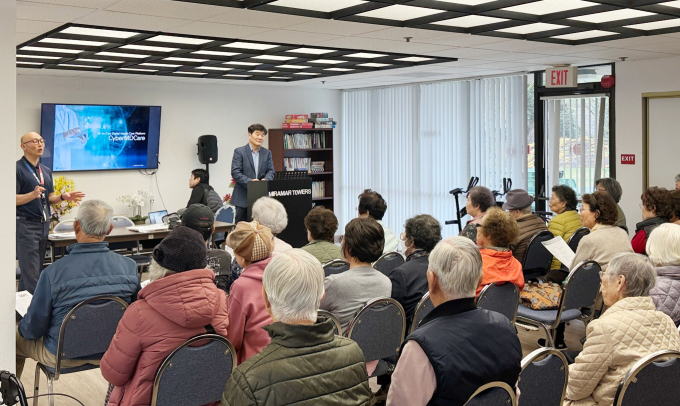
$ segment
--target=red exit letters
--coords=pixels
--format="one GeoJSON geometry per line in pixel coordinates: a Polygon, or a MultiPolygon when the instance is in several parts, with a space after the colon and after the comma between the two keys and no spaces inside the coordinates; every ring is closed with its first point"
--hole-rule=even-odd
{"type": "Polygon", "coordinates": [[[635,155],[633,154],[621,154],[621,164],[624,165],[635,165],[635,155]]]}

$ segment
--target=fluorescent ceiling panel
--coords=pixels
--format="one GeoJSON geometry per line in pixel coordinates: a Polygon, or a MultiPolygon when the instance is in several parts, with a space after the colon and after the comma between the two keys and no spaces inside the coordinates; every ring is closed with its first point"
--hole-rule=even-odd
{"type": "Polygon", "coordinates": [[[270,77],[270,79],[291,79],[291,77],[283,77],[274,76],[270,77]]]}
{"type": "Polygon", "coordinates": [[[212,42],[212,40],[206,39],[201,39],[186,37],[182,37],[163,35],[159,35],[145,40],[147,41],[162,42],[193,45],[202,45],[207,43],[212,42]]]}
{"type": "Polygon", "coordinates": [[[277,73],[277,71],[267,70],[250,70],[247,72],[254,73],[277,73]]]}
{"type": "Polygon", "coordinates": [[[236,74],[226,74],[222,76],[229,77],[250,77],[253,75],[236,74]]]}
{"type": "Polygon", "coordinates": [[[118,70],[127,71],[146,72],[156,72],[159,70],[151,69],[133,68],[118,68],[118,70]]]}
{"type": "Polygon", "coordinates": [[[346,63],[349,61],[339,60],[319,59],[315,60],[308,61],[310,62],[308,63],[327,64],[339,64],[346,63]]]}
{"type": "Polygon", "coordinates": [[[187,62],[200,63],[209,61],[209,59],[196,59],[192,58],[172,57],[169,57],[162,59],[168,61],[187,62]]]}
{"type": "Polygon", "coordinates": [[[491,2],[497,0],[434,0],[436,1],[449,3],[453,4],[457,4],[469,6],[474,6],[491,2]]]}
{"type": "Polygon", "coordinates": [[[234,52],[229,52],[213,51],[209,51],[205,50],[207,51],[198,51],[192,52],[192,54],[207,55],[220,56],[224,56],[226,57],[231,56],[240,55],[240,53],[234,52]]]}
{"type": "Polygon", "coordinates": [[[360,0],[278,0],[269,4],[275,6],[285,7],[309,10],[321,12],[332,12],[338,10],[363,4],[367,2],[360,0]]]}
{"type": "Polygon", "coordinates": [[[295,72],[294,75],[300,75],[313,76],[320,75],[320,73],[306,72],[295,72]]]}
{"type": "Polygon", "coordinates": [[[365,52],[359,52],[357,53],[349,54],[343,56],[346,57],[359,58],[366,59],[370,59],[389,56],[386,54],[369,53],[365,52]]]}
{"type": "Polygon", "coordinates": [[[222,45],[222,47],[238,48],[243,49],[261,50],[265,50],[275,48],[279,45],[265,44],[256,43],[238,42],[233,42],[233,43],[222,45]]]}
{"type": "Polygon", "coordinates": [[[83,50],[75,50],[67,49],[53,48],[37,47],[29,46],[25,46],[20,49],[20,51],[30,51],[47,52],[56,53],[75,54],[83,52],[83,50]]]}
{"type": "Polygon", "coordinates": [[[639,10],[629,9],[620,9],[622,10],[617,10],[574,17],[569,19],[593,23],[604,23],[608,22],[655,15],[654,13],[639,10]]]}
{"type": "Polygon", "coordinates": [[[140,66],[147,66],[158,67],[173,68],[180,67],[183,65],[175,64],[169,64],[149,63],[141,63],[140,66]]]}
{"type": "Polygon", "coordinates": [[[297,49],[288,50],[285,52],[294,53],[300,53],[305,54],[320,55],[322,54],[336,52],[336,50],[317,49],[313,48],[295,48],[297,49]]]}
{"type": "Polygon", "coordinates": [[[61,33],[70,34],[92,36],[115,38],[129,38],[139,34],[138,32],[112,30],[92,28],[80,27],[69,27],[61,31],[61,33]]]}
{"type": "Polygon", "coordinates": [[[358,66],[369,67],[373,67],[377,68],[382,67],[391,66],[391,64],[379,63],[365,63],[361,64],[356,65],[358,66]]]}
{"type": "Polygon", "coordinates": [[[255,66],[263,64],[258,62],[257,63],[253,62],[243,62],[235,61],[231,61],[229,62],[224,62],[223,64],[239,65],[244,66],[255,66]]]}
{"type": "Polygon", "coordinates": [[[154,46],[134,45],[126,45],[119,47],[120,49],[139,50],[143,51],[160,52],[173,52],[179,50],[179,48],[159,47],[154,46]]]}
{"type": "Polygon", "coordinates": [[[206,72],[196,72],[178,71],[174,71],[171,73],[176,74],[194,75],[205,75],[208,73],[206,72]]]}
{"type": "Polygon", "coordinates": [[[676,27],[680,26],[680,19],[671,19],[667,20],[646,23],[630,25],[624,27],[641,30],[654,30],[668,28],[676,27]]]}
{"type": "Polygon", "coordinates": [[[675,0],[677,1],[673,1],[662,3],[659,4],[659,5],[671,7],[678,8],[680,8],[680,0],[675,0]]]}
{"type": "Polygon", "coordinates": [[[86,65],[68,64],[58,64],[58,66],[67,67],[80,68],[84,68],[97,69],[102,68],[102,66],[86,65]]]}
{"type": "Polygon", "coordinates": [[[500,32],[516,34],[521,34],[521,35],[534,33],[538,32],[554,30],[563,28],[567,28],[567,26],[555,24],[543,23],[534,23],[520,26],[502,29],[496,30],[496,31],[500,32]]]}
{"type": "Polygon", "coordinates": [[[504,8],[501,10],[536,15],[544,15],[589,7],[598,5],[596,3],[580,0],[541,0],[535,2],[525,3],[520,5],[504,8]]]}
{"type": "Polygon", "coordinates": [[[26,58],[37,59],[61,59],[61,57],[48,56],[44,56],[30,55],[17,54],[16,57],[26,58]]]}
{"type": "Polygon", "coordinates": [[[30,65],[42,65],[45,63],[33,62],[18,61],[15,63],[19,64],[30,65]]]}
{"type": "Polygon", "coordinates": [[[93,41],[77,40],[64,39],[56,38],[44,38],[38,42],[44,43],[63,44],[73,45],[90,46],[102,46],[108,44],[108,42],[93,41]]]}
{"type": "Polygon", "coordinates": [[[217,67],[208,66],[205,66],[201,67],[195,67],[195,69],[207,70],[222,71],[229,71],[234,69],[235,68],[217,67]]]}
{"type": "Polygon", "coordinates": [[[615,35],[619,33],[606,31],[596,30],[591,30],[589,31],[579,32],[575,33],[553,36],[552,38],[558,39],[569,40],[579,40],[615,35]]]}
{"type": "Polygon", "coordinates": [[[355,69],[345,68],[325,68],[327,69],[322,69],[326,71],[330,71],[345,72],[352,71],[355,69]]]}
{"type": "Polygon", "coordinates": [[[309,66],[297,65],[280,65],[275,67],[277,67],[277,68],[296,69],[306,69],[310,68],[309,66]]]}
{"type": "Polygon", "coordinates": [[[445,12],[444,10],[439,10],[403,5],[393,5],[358,14],[355,16],[364,17],[377,18],[400,21],[405,21],[422,17],[428,16],[445,12]]]}
{"type": "Polygon", "coordinates": [[[401,58],[395,59],[396,61],[411,62],[422,62],[430,60],[432,60],[435,58],[417,57],[404,57],[406,58],[401,58]]]}
{"type": "Polygon", "coordinates": [[[76,61],[82,62],[86,62],[105,63],[114,63],[118,64],[123,63],[125,62],[123,61],[105,60],[93,59],[77,59],[76,61]]]}
{"type": "Polygon", "coordinates": [[[491,24],[503,22],[508,21],[507,19],[492,17],[475,15],[469,15],[467,16],[454,18],[435,22],[431,24],[439,25],[467,28],[491,24]]]}
{"type": "Polygon", "coordinates": [[[289,60],[298,59],[295,57],[289,57],[273,55],[260,55],[252,57],[252,59],[262,59],[266,60],[285,61],[289,60]]]}
{"type": "Polygon", "coordinates": [[[150,55],[132,54],[125,53],[111,52],[103,51],[105,52],[100,52],[95,54],[101,56],[108,56],[124,58],[145,58],[150,57],[150,55]]]}

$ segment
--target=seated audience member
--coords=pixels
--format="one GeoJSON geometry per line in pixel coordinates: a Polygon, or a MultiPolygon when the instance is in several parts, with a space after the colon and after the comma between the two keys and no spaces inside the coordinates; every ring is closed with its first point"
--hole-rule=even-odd
{"type": "MultiPolygon", "coordinates": [[[[77,243],[67,247],[68,254],[43,270],[39,277],[33,297],[27,312],[18,325],[16,335],[16,366],[17,376],[21,377],[26,358],[31,358],[50,367],[55,368],[57,347],[60,327],[66,314],[80,302],[101,295],[120,297],[129,303],[135,299],[140,288],[135,261],[111,251],[104,239],[113,227],[112,223],[113,211],[111,206],[100,200],[89,200],[83,202],[78,209],[77,218],[73,225],[76,236],[77,243]]],[[[62,368],[74,367],[90,363],[99,365],[99,360],[62,360],[62,368]]]]}
{"type": "MultiPolygon", "coordinates": [[[[576,231],[583,226],[580,215],[577,210],[577,202],[576,195],[573,189],[565,185],[558,185],[553,187],[551,197],[549,200],[549,209],[557,214],[548,222],[548,230],[556,237],[562,237],[566,243],[576,231]]],[[[562,265],[557,258],[553,258],[550,271],[547,276],[547,280],[561,284],[569,273],[560,269],[562,265]]]]}
{"type": "Polygon", "coordinates": [[[604,191],[610,194],[616,203],[618,215],[618,219],[614,226],[623,227],[627,230],[626,218],[624,213],[619,204],[622,194],[622,188],[620,184],[616,179],[612,178],[602,178],[595,181],[595,189],[598,191],[604,191]]]}
{"type": "Polygon", "coordinates": [[[673,210],[671,214],[670,222],[677,225],[680,225],[680,190],[674,190],[670,192],[673,205],[673,210]]]}
{"type": "Polygon", "coordinates": [[[187,208],[193,204],[199,203],[210,207],[211,211],[214,213],[223,206],[221,198],[217,192],[209,185],[209,175],[207,171],[203,169],[194,169],[190,177],[189,186],[192,190],[189,202],[187,204],[187,208]]]}
{"type": "Polygon", "coordinates": [[[273,253],[283,252],[293,248],[291,245],[276,237],[281,232],[287,227],[288,221],[288,216],[285,208],[282,203],[275,199],[268,197],[261,197],[253,204],[252,211],[252,219],[269,229],[274,237],[273,253]]]}
{"type": "Polygon", "coordinates": [[[214,272],[206,268],[207,250],[203,238],[199,233],[181,225],[171,231],[154,250],[149,272],[151,282],[139,292],[139,299],[128,308],[120,321],[115,335],[101,362],[101,373],[106,380],[115,386],[109,398],[108,406],[150,405],[154,378],[158,368],[164,359],[180,345],[193,336],[205,333],[209,324],[217,334],[224,336],[228,334],[229,318],[225,293],[214,285],[214,272]]]}
{"type": "Polygon", "coordinates": [[[677,174],[675,177],[675,190],[680,190],[680,174],[677,174]]]}
{"type": "Polygon", "coordinates": [[[417,305],[427,291],[427,281],[428,259],[429,254],[436,245],[442,239],[441,232],[441,226],[437,220],[429,215],[418,215],[406,220],[405,229],[400,238],[405,248],[406,261],[400,266],[387,273],[392,283],[392,290],[391,297],[397,300],[404,308],[407,320],[407,326],[410,326],[417,305]]]}
{"type": "Polygon", "coordinates": [[[448,237],[439,243],[430,254],[427,275],[430,297],[435,307],[424,319],[419,327],[407,337],[393,375],[387,401],[388,406],[415,406],[434,405],[463,406],[478,387],[493,381],[501,381],[515,387],[521,368],[522,349],[514,328],[509,320],[501,314],[476,307],[474,300],[475,290],[482,275],[482,259],[478,248],[467,237],[448,237]]]}
{"type": "Polygon", "coordinates": [[[493,207],[488,210],[482,221],[478,226],[477,243],[480,248],[483,264],[483,274],[476,291],[477,296],[485,286],[490,283],[507,282],[515,284],[521,290],[524,285],[523,269],[521,263],[513,257],[512,252],[509,248],[510,244],[518,237],[518,228],[517,223],[511,215],[497,207],[493,207]]]}
{"type": "Polygon", "coordinates": [[[262,295],[266,308],[274,323],[264,327],[272,341],[260,352],[237,367],[228,380],[222,398],[221,406],[314,404],[319,405],[368,405],[371,396],[363,353],[354,341],[334,334],[334,323],[329,319],[317,317],[317,310],[324,293],[324,272],[318,260],[309,253],[299,249],[293,249],[275,256],[264,271],[262,295]]]}
{"type": "Polygon", "coordinates": [[[653,301],[648,295],[655,282],[655,273],[649,259],[637,254],[628,253],[618,255],[612,259],[608,268],[602,276],[601,290],[604,302],[609,307],[599,318],[592,321],[587,325],[587,338],[580,353],[573,364],[569,366],[569,376],[566,394],[565,405],[595,405],[599,406],[612,405],[619,384],[631,367],[643,357],[661,350],[680,350],[680,337],[672,320],[665,314],[655,309],[653,301]]]}
{"type": "Polygon", "coordinates": [[[477,225],[480,224],[488,209],[496,206],[495,198],[489,188],[481,186],[475,186],[469,190],[467,197],[466,206],[467,214],[473,218],[468,222],[459,235],[469,238],[476,243],[477,225]]]}
{"type": "Polygon", "coordinates": [[[321,264],[325,264],[331,261],[343,258],[342,252],[339,246],[333,243],[334,236],[338,227],[338,222],[336,216],[332,211],[322,207],[315,207],[305,216],[304,223],[307,230],[307,235],[309,243],[300,249],[307,251],[319,260],[321,264]]]}
{"type": "Polygon", "coordinates": [[[342,330],[345,331],[356,312],[370,300],[381,297],[390,297],[391,291],[391,282],[389,278],[371,266],[383,253],[384,239],[383,227],[371,218],[357,218],[350,221],[346,226],[342,246],[344,258],[349,264],[349,270],[338,274],[329,275],[325,280],[325,296],[321,303],[321,309],[331,312],[340,322],[342,330]]]}
{"type": "MultiPolygon", "coordinates": [[[[215,229],[214,222],[214,215],[212,211],[209,207],[202,204],[193,204],[186,209],[181,220],[181,225],[192,229],[200,233],[203,237],[208,248],[211,237],[215,229]]],[[[215,272],[215,279],[217,286],[226,291],[226,285],[227,281],[230,276],[230,270],[232,259],[228,252],[222,249],[207,249],[207,267],[215,272]]]]}
{"type": "Polygon", "coordinates": [[[507,201],[503,205],[503,209],[507,210],[516,221],[519,229],[519,233],[517,238],[510,246],[513,255],[518,261],[523,262],[528,246],[533,236],[540,231],[546,231],[547,227],[545,221],[537,215],[533,214],[531,206],[534,199],[525,191],[521,189],[516,189],[508,192],[506,196],[507,201]]]}
{"type": "Polygon", "coordinates": [[[238,365],[260,351],[270,342],[270,337],[262,327],[271,324],[272,320],[267,311],[261,295],[263,274],[266,267],[272,259],[273,236],[270,230],[256,221],[251,222],[239,222],[234,230],[228,235],[227,245],[233,249],[236,262],[243,268],[241,275],[231,286],[228,302],[230,321],[230,328],[227,337],[238,353],[238,365]]]}
{"type": "Polygon", "coordinates": [[[654,231],[647,240],[646,250],[652,263],[655,268],[657,279],[655,287],[651,290],[650,294],[658,310],[662,311],[671,317],[676,325],[680,325],[680,227],[673,224],[661,224],[654,231]]]}
{"type": "Polygon", "coordinates": [[[656,187],[649,187],[641,196],[642,201],[641,208],[643,221],[636,224],[636,232],[631,242],[633,249],[636,253],[645,254],[646,242],[650,234],[658,225],[669,222],[673,209],[673,202],[669,191],[664,188],[656,187]]]}
{"type": "Polygon", "coordinates": [[[385,226],[382,221],[387,207],[386,203],[382,196],[378,193],[367,188],[359,197],[359,202],[358,209],[359,217],[370,217],[376,221],[382,227],[384,234],[384,243],[383,252],[389,252],[396,251],[399,243],[398,238],[395,233],[385,226]]]}

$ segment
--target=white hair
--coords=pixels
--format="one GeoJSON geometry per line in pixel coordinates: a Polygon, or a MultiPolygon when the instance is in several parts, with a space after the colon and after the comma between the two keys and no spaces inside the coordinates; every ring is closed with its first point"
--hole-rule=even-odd
{"type": "Polygon", "coordinates": [[[89,200],[81,203],[76,218],[84,234],[89,236],[101,238],[107,234],[112,223],[113,213],[113,208],[108,204],[101,200],[89,200]]]}
{"type": "Polygon", "coordinates": [[[437,277],[445,297],[449,300],[457,298],[474,297],[476,290],[482,277],[482,258],[478,247],[469,238],[457,236],[444,239],[437,244],[429,256],[429,268],[437,277]]]}
{"type": "Polygon", "coordinates": [[[288,223],[288,218],[286,210],[282,203],[275,199],[268,197],[261,197],[253,204],[252,211],[252,218],[271,230],[272,234],[277,235],[285,229],[288,223]]]}
{"type": "Polygon", "coordinates": [[[649,258],[641,254],[629,253],[622,253],[617,255],[610,261],[606,273],[603,275],[611,280],[621,274],[625,277],[627,289],[623,294],[624,297],[631,297],[648,296],[650,291],[656,285],[656,273],[649,258]]]}
{"type": "Polygon", "coordinates": [[[163,267],[159,264],[158,264],[153,258],[149,267],[149,278],[151,282],[155,281],[169,275],[177,273],[173,271],[163,267]]]}
{"type": "Polygon", "coordinates": [[[652,263],[657,266],[680,265],[680,228],[677,224],[666,223],[660,225],[654,229],[647,239],[646,250],[652,263]]]}
{"type": "Polygon", "coordinates": [[[675,177],[675,182],[680,182],[680,174],[677,174],[675,177]]]}
{"type": "Polygon", "coordinates": [[[318,309],[324,293],[324,271],[318,259],[306,251],[299,249],[292,249],[282,253],[276,254],[265,269],[263,277],[263,286],[270,304],[273,318],[278,321],[289,324],[297,324],[302,321],[316,322],[318,309]]]}

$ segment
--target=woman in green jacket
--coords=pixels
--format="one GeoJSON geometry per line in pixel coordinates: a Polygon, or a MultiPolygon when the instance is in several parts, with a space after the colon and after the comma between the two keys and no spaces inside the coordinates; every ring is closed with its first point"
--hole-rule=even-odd
{"type": "MultiPolygon", "coordinates": [[[[576,195],[573,189],[565,185],[558,185],[553,187],[549,205],[550,210],[557,214],[548,222],[548,229],[555,237],[560,236],[567,242],[574,232],[583,226],[579,213],[576,211],[577,205],[576,195]]],[[[554,257],[551,266],[551,270],[547,276],[547,279],[556,283],[561,283],[565,280],[568,273],[560,270],[562,264],[554,257]]]]}
{"type": "Polygon", "coordinates": [[[304,223],[308,233],[308,244],[301,248],[314,256],[323,264],[325,264],[333,260],[340,259],[344,259],[343,255],[339,246],[335,245],[333,242],[334,235],[338,227],[338,222],[336,217],[332,211],[322,207],[315,207],[305,216],[304,223]]]}

